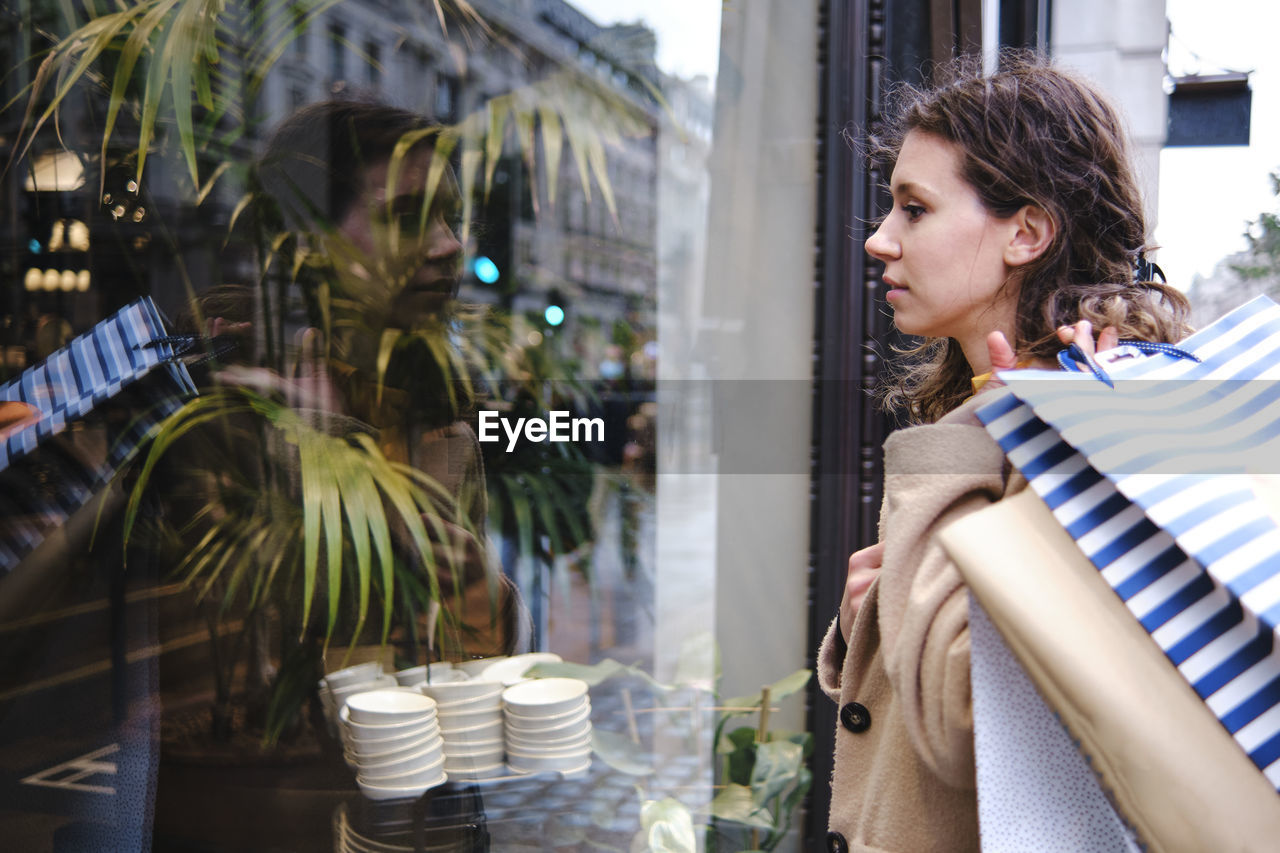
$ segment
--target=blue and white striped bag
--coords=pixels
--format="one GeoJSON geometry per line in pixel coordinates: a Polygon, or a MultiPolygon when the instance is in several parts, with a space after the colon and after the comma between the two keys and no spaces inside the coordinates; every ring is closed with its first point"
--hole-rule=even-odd
{"type": "Polygon", "coordinates": [[[1085,373],[1030,370],[1001,373],[1011,392],[978,411],[978,417],[1120,598],[1274,787],[1280,790],[1280,651],[1275,642],[1280,623],[1280,528],[1254,492],[1255,476],[1280,476],[1280,313],[1280,306],[1261,296],[1177,345],[1195,358],[1124,351],[1108,354],[1107,378],[1085,373]]]}
{"type": "Polygon", "coordinates": [[[14,568],[55,527],[63,523],[118,471],[163,419],[178,409],[183,399],[196,393],[195,385],[165,331],[161,316],[150,297],[144,297],[115,313],[0,389],[0,399],[24,402],[40,411],[40,419],[0,441],[0,476],[5,484],[0,495],[0,576],[14,568]],[[119,401],[129,417],[111,424],[101,459],[60,446],[57,439],[71,424],[84,419],[107,401],[119,401]]]}

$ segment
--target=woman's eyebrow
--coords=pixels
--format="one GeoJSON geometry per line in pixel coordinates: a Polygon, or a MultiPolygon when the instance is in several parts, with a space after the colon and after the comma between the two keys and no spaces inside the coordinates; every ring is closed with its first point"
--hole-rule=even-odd
{"type": "Polygon", "coordinates": [[[928,187],[912,181],[907,180],[905,181],[895,182],[892,186],[892,192],[895,196],[908,195],[912,195],[929,196],[931,193],[928,187]]]}
{"type": "MultiPolygon", "coordinates": [[[[411,192],[395,196],[391,201],[389,207],[391,214],[400,215],[421,212],[426,198],[425,192],[411,192]]],[[[431,199],[431,207],[433,211],[444,210],[450,210],[460,204],[460,199],[454,194],[440,187],[431,199]]]]}

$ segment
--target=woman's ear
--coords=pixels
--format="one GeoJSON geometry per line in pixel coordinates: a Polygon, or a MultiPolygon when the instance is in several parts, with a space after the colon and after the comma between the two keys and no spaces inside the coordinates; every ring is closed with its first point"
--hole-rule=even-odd
{"type": "Polygon", "coordinates": [[[1013,215],[1014,232],[1005,250],[1004,259],[1009,266],[1014,267],[1024,265],[1038,258],[1051,244],[1056,234],[1057,226],[1053,219],[1043,208],[1035,205],[1026,205],[1013,215]]]}

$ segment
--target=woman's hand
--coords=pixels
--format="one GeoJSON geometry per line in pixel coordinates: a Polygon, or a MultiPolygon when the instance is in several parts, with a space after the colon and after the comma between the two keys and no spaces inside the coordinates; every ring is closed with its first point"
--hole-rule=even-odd
{"type": "Polygon", "coordinates": [[[287,406],[302,410],[317,410],[332,414],[340,412],[341,396],[330,376],[321,331],[308,326],[300,331],[295,338],[298,348],[297,378],[287,378],[270,369],[234,364],[222,368],[213,375],[219,384],[245,387],[267,396],[282,396],[287,406]]]}
{"type": "MultiPolygon", "coordinates": [[[[1059,340],[1065,347],[1074,343],[1091,358],[1097,353],[1116,347],[1119,342],[1118,330],[1113,326],[1107,326],[1099,334],[1095,345],[1091,322],[1087,320],[1080,320],[1076,324],[1060,326],[1056,331],[1059,340]]],[[[993,390],[1005,385],[998,375],[998,371],[1014,369],[1018,366],[1016,355],[1004,334],[999,331],[992,331],[987,338],[988,353],[991,365],[992,376],[983,387],[982,391],[993,390]]],[[[1055,364],[1035,364],[1052,370],[1055,364]]]]}
{"type": "Polygon", "coordinates": [[[849,642],[852,625],[871,584],[878,575],[882,563],[884,548],[883,542],[855,551],[849,559],[846,583],[840,609],[840,630],[847,646],[849,642]]]}
{"type": "Polygon", "coordinates": [[[1067,347],[1074,343],[1090,357],[1097,353],[1116,347],[1119,341],[1118,330],[1113,326],[1107,326],[1099,333],[1096,348],[1094,341],[1091,322],[1087,320],[1080,320],[1073,326],[1068,325],[1057,328],[1058,339],[1067,347]]]}

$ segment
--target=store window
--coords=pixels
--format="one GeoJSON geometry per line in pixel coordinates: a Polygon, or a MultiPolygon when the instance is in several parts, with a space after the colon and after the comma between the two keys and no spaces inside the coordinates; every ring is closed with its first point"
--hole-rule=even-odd
{"type": "MultiPolygon", "coordinates": [[[[707,849],[797,849],[807,783],[804,730],[812,304],[816,193],[817,3],[691,4],[686,8],[545,0],[513,4],[345,2],[259,5],[249,33],[232,11],[175,4],[165,25],[144,32],[170,82],[154,115],[142,108],[143,78],[128,82],[110,138],[102,123],[121,64],[111,50],[92,58],[59,107],[62,132],[25,121],[22,103],[0,115],[25,164],[2,178],[21,206],[6,228],[2,382],[41,364],[47,389],[88,391],[88,400],[29,445],[11,440],[0,479],[0,630],[10,650],[0,676],[5,772],[0,827],[16,849],[389,850],[640,850],[662,836],[707,849]],[[103,363],[58,361],[67,346],[91,338],[103,363]],[[188,51],[162,49],[180,31],[195,40],[188,51]]],[[[49,51],[74,78],[93,4],[39,36],[30,64],[49,51]]],[[[0,429],[28,436],[30,411],[3,405],[0,429]]],[[[121,43],[152,20],[122,11],[121,43]]],[[[26,31],[6,19],[8,45],[26,31]]]]}

